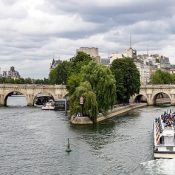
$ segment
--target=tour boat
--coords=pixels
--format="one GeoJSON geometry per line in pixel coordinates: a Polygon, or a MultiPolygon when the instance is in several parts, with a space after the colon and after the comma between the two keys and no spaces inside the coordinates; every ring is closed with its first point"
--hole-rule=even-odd
{"type": "Polygon", "coordinates": [[[171,113],[171,111],[169,114],[165,112],[164,114],[154,120],[154,157],[155,159],[160,158],[175,158],[175,113],[171,113]]]}
{"type": "Polygon", "coordinates": [[[49,100],[46,104],[42,106],[42,110],[55,110],[55,104],[53,100],[49,100]]]}

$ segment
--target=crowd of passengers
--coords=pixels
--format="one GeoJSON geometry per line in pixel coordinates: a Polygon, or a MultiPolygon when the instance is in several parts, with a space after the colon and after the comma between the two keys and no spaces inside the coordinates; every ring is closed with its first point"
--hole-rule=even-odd
{"type": "Polygon", "coordinates": [[[170,127],[175,126],[175,113],[171,113],[163,112],[165,113],[161,115],[161,119],[163,123],[164,127],[170,127]]]}

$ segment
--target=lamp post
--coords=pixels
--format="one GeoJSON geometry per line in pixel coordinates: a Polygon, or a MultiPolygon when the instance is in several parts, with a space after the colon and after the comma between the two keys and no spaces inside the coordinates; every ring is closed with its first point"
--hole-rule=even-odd
{"type": "Polygon", "coordinates": [[[82,95],[80,98],[81,111],[81,116],[83,116],[83,107],[84,99],[82,95]]]}
{"type": "Polygon", "coordinates": [[[67,116],[67,99],[65,97],[65,105],[64,103],[65,107],[65,116],[67,116]]]}

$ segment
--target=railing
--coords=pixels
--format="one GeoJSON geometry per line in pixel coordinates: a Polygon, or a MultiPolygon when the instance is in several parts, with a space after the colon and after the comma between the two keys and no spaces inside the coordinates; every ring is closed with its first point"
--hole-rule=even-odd
{"type": "Polygon", "coordinates": [[[156,142],[156,145],[160,144],[160,128],[159,123],[155,122],[155,133],[156,131],[155,135],[156,133],[155,137],[156,141],[155,139],[156,142]]]}
{"type": "Polygon", "coordinates": [[[35,84],[0,84],[0,88],[26,88],[24,89],[29,88],[49,88],[47,89],[53,88],[58,89],[56,88],[61,89],[66,89],[66,86],[64,85],[49,85],[35,84]]]}
{"type": "Polygon", "coordinates": [[[175,84],[162,84],[158,85],[143,85],[142,84],[141,89],[147,89],[154,88],[152,89],[159,88],[175,88],[175,84]]]}

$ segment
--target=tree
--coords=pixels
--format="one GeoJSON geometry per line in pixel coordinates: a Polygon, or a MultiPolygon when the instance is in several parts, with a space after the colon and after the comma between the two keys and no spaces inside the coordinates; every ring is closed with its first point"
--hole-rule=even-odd
{"type": "Polygon", "coordinates": [[[110,107],[111,109],[115,102],[115,92],[116,88],[115,83],[115,79],[110,69],[102,65],[97,64],[93,61],[90,61],[88,65],[84,65],[81,69],[81,72],[72,74],[68,79],[67,88],[69,92],[70,100],[70,108],[71,114],[74,114],[81,111],[80,103],[80,99],[81,95],[84,99],[83,110],[83,115],[89,116],[93,121],[94,122],[96,122],[98,111],[103,112],[107,111],[110,107]]]}
{"type": "Polygon", "coordinates": [[[80,72],[82,67],[85,65],[87,65],[92,59],[89,55],[83,52],[78,52],[76,56],[70,59],[70,61],[64,61],[56,66],[57,67],[52,70],[51,71],[49,75],[49,82],[52,84],[65,84],[67,85],[68,78],[73,74],[76,74],[80,72]]]}
{"type": "Polygon", "coordinates": [[[163,71],[162,72],[159,68],[155,73],[151,75],[151,83],[154,84],[171,84],[172,83],[174,79],[174,75],[171,75],[170,73],[163,71]]]}
{"type": "Polygon", "coordinates": [[[171,74],[172,85],[173,84],[175,84],[175,73],[171,74]]]}
{"type": "Polygon", "coordinates": [[[71,115],[76,114],[80,112],[81,112],[83,116],[87,116],[91,118],[94,122],[96,122],[98,111],[98,105],[96,100],[96,96],[94,92],[92,90],[91,86],[89,82],[85,81],[86,82],[81,82],[79,86],[78,86],[70,97],[70,111],[71,115]],[[80,101],[80,97],[83,97],[83,105],[81,108],[80,101]]]}
{"type": "Polygon", "coordinates": [[[32,84],[32,79],[30,78],[26,78],[25,80],[25,84],[32,84]]]}
{"type": "Polygon", "coordinates": [[[69,97],[70,96],[74,93],[76,89],[80,84],[82,82],[82,78],[81,74],[72,74],[68,79],[67,86],[66,87],[69,93],[69,97]]]}
{"type": "Polygon", "coordinates": [[[9,77],[8,77],[4,79],[4,83],[8,83],[13,84],[15,83],[15,80],[9,77]]]}
{"type": "Polygon", "coordinates": [[[91,56],[83,52],[78,52],[76,56],[71,59],[72,65],[72,72],[74,73],[78,73],[82,70],[81,69],[84,65],[88,65],[90,61],[94,60],[90,57],[91,56]]]}
{"type": "Polygon", "coordinates": [[[135,93],[139,93],[140,85],[140,76],[139,72],[131,58],[126,58],[122,59],[117,59],[112,62],[111,69],[115,77],[116,83],[116,90],[117,102],[120,103],[128,103],[131,96],[135,94],[135,93]]]}
{"type": "Polygon", "coordinates": [[[71,62],[65,61],[63,61],[63,62],[57,65],[55,69],[51,70],[50,74],[49,75],[49,80],[51,84],[67,84],[67,80],[71,72],[71,62]]]}
{"type": "Polygon", "coordinates": [[[111,70],[103,65],[98,64],[93,61],[91,61],[88,65],[83,67],[81,72],[83,80],[86,81],[88,81],[91,85],[93,91],[96,95],[98,106],[99,111],[102,112],[106,111],[114,105],[116,99],[115,92],[116,87],[115,84],[115,79],[113,75],[112,74],[111,70]]]}

